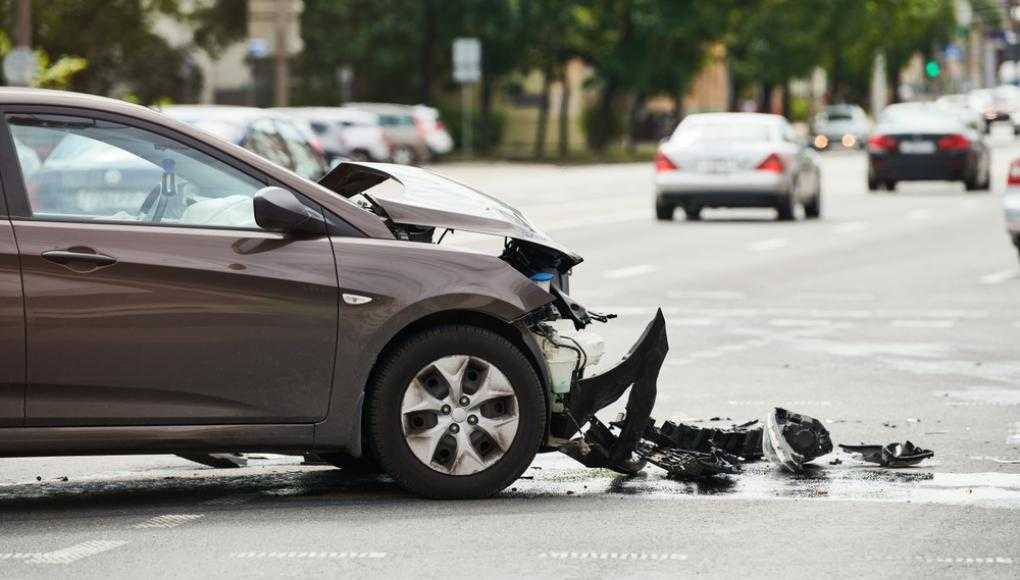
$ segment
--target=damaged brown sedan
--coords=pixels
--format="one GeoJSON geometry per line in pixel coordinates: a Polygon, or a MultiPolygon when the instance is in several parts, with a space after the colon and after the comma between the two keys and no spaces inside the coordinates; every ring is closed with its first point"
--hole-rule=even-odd
{"type": "Polygon", "coordinates": [[[410,491],[433,497],[479,497],[493,494],[517,479],[539,450],[562,447],[600,409],[631,389],[628,422],[597,451],[606,465],[630,473],[640,461],[634,454],[654,400],[656,375],[667,349],[662,315],[657,315],[627,358],[602,376],[584,377],[601,353],[601,340],[583,329],[612,316],[590,312],[569,297],[569,274],[582,259],[543,234],[515,209],[476,191],[422,170],[392,165],[342,164],[316,185],[245,150],[148,109],[113,100],[64,92],[0,89],[2,188],[0,253],[0,456],[137,453],[314,452],[338,465],[377,464],[410,491]],[[439,245],[449,229],[504,237],[503,252],[492,256],[439,245]]]}

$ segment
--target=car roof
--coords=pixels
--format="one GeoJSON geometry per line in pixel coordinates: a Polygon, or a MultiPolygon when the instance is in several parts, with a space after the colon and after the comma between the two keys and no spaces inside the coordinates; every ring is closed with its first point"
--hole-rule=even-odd
{"type": "Polygon", "coordinates": [[[684,123],[702,122],[702,121],[735,123],[750,122],[766,124],[779,124],[785,121],[784,117],[775,114],[742,112],[720,112],[718,113],[703,113],[691,114],[684,118],[684,123]]]}
{"type": "Polygon", "coordinates": [[[345,107],[285,107],[272,109],[288,114],[308,119],[335,120],[343,120],[362,121],[368,123],[379,123],[379,118],[377,113],[345,107]]]}
{"type": "Polygon", "coordinates": [[[170,105],[161,107],[159,111],[176,118],[197,118],[215,120],[223,122],[248,122],[261,118],[289,119],[288,116],[278,111],[253,107],[225,105],[170,105]]]}
{"type": "Polygon", "coordinates": [[[377,103],[353,102],[351,103],[346,103],[344,107],[360,110],[384,114],[403,115],[412,115],[414,111],[414,106],[410,105],[395,104],[389,103],[377,103]]]}

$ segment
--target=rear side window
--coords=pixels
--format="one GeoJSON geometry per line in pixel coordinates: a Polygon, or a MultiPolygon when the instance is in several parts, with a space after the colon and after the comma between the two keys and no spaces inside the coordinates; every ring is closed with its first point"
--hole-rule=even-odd
{"type": "Polygon", "coordinates": [[[204,153],[158,134],[134,127],[89,118],[47,115],[11,114],[6,117],[17,148],[31,215],[35,219],[74,221],[99,221],[256,229],[252,199],[263,183],[204,153]]]}

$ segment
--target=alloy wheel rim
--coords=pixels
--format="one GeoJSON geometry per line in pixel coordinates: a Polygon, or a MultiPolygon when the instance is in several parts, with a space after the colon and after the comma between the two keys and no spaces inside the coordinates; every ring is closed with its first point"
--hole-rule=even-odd
{"type": "Polygon", "coordinates": [[[515,439],[519,423],[519,408],[516,395],[508,379],[497,367],[480,358],[466,355],[452,355],[433,361],[418,372],[406,388],[401,407],[402,428],[408,447],[417,459],[432,469],[441,473],[458,476],[480,472],[499,461],[509,449],[515,439]]]}

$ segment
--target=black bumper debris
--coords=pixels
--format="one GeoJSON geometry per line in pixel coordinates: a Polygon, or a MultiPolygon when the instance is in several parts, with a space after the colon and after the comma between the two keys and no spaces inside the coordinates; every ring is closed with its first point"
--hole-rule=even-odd
{"type": "Polygon", "coordinates": [[[647,442],[643,442],[638,445],[637,452],[642,458],[666,471],[669,477],[684,480],[695,480],[718,475],[731,474],[737,474],[741,472],[738,458],[716,449],[705,452],[687,450],[671,447],[656,445],[647,442]]]}
{"type": "Polygon", "coordinates": [[[920,448],[909,441],[902,443],[891,443],[885,446],[877,445],[840,445],[841,449],[846,452],[857,455],[865,462],[874,463],[886,467],[904,467],[916,465],[925,459],[934,457],[934,451],[920,448]]]}
{"type": "Polygon", "coordinates": [[[580,380],[571,390],[565,409],[578,429],[586,423],[592,423],[581,439],[574,439],[560,450],[587,466],[608,468],[626,474],[636,473],[644,467],[645,462],[635,458],[634,454],[648,424],[655,401],[657,378],[668,349],[664,315],[660,309],[627,355],[616,366],[601,374],[580,380]],[[619,435],[614,434],[609,428],[595,418],[595,413],[618,400],[630,387],[630,393],[626,407],[626,420],[622,423],[619,435]]]}

